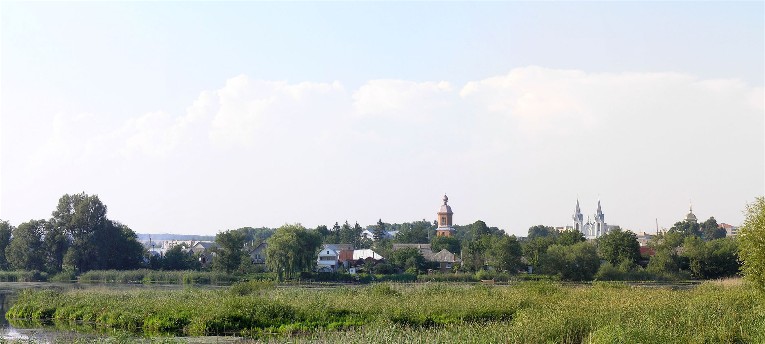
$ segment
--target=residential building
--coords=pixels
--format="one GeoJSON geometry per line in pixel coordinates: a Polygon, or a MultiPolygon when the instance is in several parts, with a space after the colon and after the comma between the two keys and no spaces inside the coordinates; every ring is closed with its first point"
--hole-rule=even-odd
{"type": "Polygon", "coordinates": [[[740,228],[726,223],[721,223],[720,222],[719,227],[725,229],[726,233],[726,237],[736,237],[739,229],[740,228]]]}
{"type": "Polygon", "coordinates": [[[637,240],[640,246],[643,247],[647,246],[648,244],[654,236],[653,234],[645,233],[647,232],[643,232],[638,234],[637,235],[637,240]]]}
{"type": "Polygon", "coordinates": [[[445,249],[443,249],[437,253],[429,255],[431,256],[426,258],[426,260],[439,264],[439,270],[442,272],[450,272],[453,266],[460,261],[458,257],[453,253],[445,249]]]}
{"type": "Polygon", "coordinates": [[[249,251],[249,255],[253,264],[266,264],[266,250],[268,246],[266,242],[262,242],[253,248],[249,251]]]}
{"type": "Polygon", "coordinates": [[[324,244],[318,255],[317,260],[317,265],[316,270],[320,272],[336,272],[341,263],[340,260],[340,253],[345,250],[352,250],[352,244],[324,244]]]}

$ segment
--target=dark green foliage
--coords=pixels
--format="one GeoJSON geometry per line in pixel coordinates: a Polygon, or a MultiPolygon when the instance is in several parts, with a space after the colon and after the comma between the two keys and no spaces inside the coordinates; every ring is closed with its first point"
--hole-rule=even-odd
{"type": "Polygon", "coordinates": [[[60,261],[60,254],[64,247],[68,246],[63,257],[63,264],[68,265],[78,271],[82,272],[94,269],[133,269],[138,267],[143,259],[143,247],[138,243],[136,234],[126,226],[110,220],[106,216],[106,207],[96,195],[91,196],[81,192],[81,194],[67,195],[62,196],[50,222],[53,227],[51,233],[57,236],[66,235],[71,239],[67,246],[59,238],[48,243],[49,247],[54,248],[55,254],[48,259],[49,267],[56,267],[60,261]]]}
{"type": "Polygon", "coordinates": [[[12,233],[13,238],[6,249],[5,255],[11,268],[18,270],[44,270],[45,266],[45,254],[43,244],[41,237],[45,231],[45,227],[49,225],[47,221],[43,220],[31,220],[20,225],[12,233]]]}
{"type": "Polygon", "coordinates": [[[442,249],[446,249],[450,252],[457,254],[461,251],[461,245],[460,241],[456,238],[451,236],[434,236],[431,241],[431,248],[433,252],[438,252],[442,250],[442,249]]]}
{"type": "Polygon", "coordinates": [[[234,230],[228,230],[230,231],[220,232],[216,235],[216,243],[220,246],[215,249],[216,256],[213,262],[213,267],[215,270],[224,271],[230,273],[237,269],[246,255],[244,251],[245,235],[242,231],[234,230]]]}
{"type": "Polygon", "coordinates": [[[710,217],[709,219],[699,224],[701,233],[703,239],[708,241],[718,239],[725,238],[726,234],[726,230],[723,228],[721,228],[714,217],[710,217]]]}
{"type": "Polygon", "coordinates": [[[389,261],[393,266],[401,271],[413,272],[415,274],[426,269],[426,263],[424,258],[416,248],[404,248],[391,252],[389,261]]]}
{"type": "Polygon", "coordinates": [[[597,239],[598,252],[601,258],[615,266],[625,262],[632,264],[636,264],[640,258],[640,248],[636,234],[630,231],[622,231],[619,227],[604,235],[597,239]]]}
{"type": "Polygon", "coordinates": [[[267,242],[266,254],[268,258],[267,263],[270,269],[278,274],[280,281],[284,278],[290,279],[302,271],[309,271],[313,270],[317,256],[321,243],[321,238],[316,231],[309,231],[297,223],[296,225],[285,225],[277,229],[273,236],[270,237],[267,242]]]}
{"type": "Polygon", "coordinates": [[[558,275],[562,280],[583,281],[592,280],[600,265],[600,261],[594,246],[587,242],[582,242],[571,246],[555,245],[550,246],[540,263],[542,272],[546,274],[558,275]]]}
{"type": "Polygon", "coordinates": [[[513,273],[524,268],[521,262],[522,251],[520,243],[517,240],[515,236],[510,236],[504,235],[492,241],[491,246],[488,251],[488,263],[497,270],[502,271],[507,271],[513,273]]]}
{"type": "Polygon", "coordinates": [[[740,265],[738,261],[738,244],[736,240],[731,238],[718,239],[704,242],[698,237],[693,236],[686,238],[684,242],[682,256],[688,258],[690,270],[693,276],[700,279],[711,279],[734,276],[739,272],[740,265]]]}
{"type": "MultiPolygon", "coordinates": [[[[395,238],[395,242],[400,243],[428,243],[428,233],[433,226],[427,221],[423,220],[421,221],[417,221],[410,223],[405,223],[398,226],[398,232],[395,238]]],[[[450,251],[454,253],[458,251],[450,251]]]]}
{"type": "Polygon", "coordinates": [[[375,241],[379,241],[385,238],[386,236],[386,224],[381,221],[383,220],[379,219],[373,231],[374,239],[375,241]]]}
{"type": "Polygon", "coordinates": [[[532,239],[540,237],[557,237],[560,233],[552,227],[548,226],[540,225],[536,225],[528,228],[528,239],[532,239]]]}
{"type": "Polygon", "coordinates": [[[682,222],[677,222],[670,228],[668,232],[673,233],[673,232],[681,234],[683,237],[690,236],[697,236],[701,237],[702,233],[699,224],[695,222],[681,221],[682,222]]]}
{"type": "Polygon", "coordinates": [[[523,242],[522,247],[523,256],[525,257],[527,261],[535,270],[539,268],[540,262],[547,251],[547,249],[555,243],[555,237],[551,236],[537,236],[539,237],[530,238],[523,242]]]}
{"type": "Polygon", "coordinates": [[[161,261],[162,269],[167,270],[189,270],[198,269],[200,265],[199,261],[192,253],[188,251],[186,247],[182,245],[176,245],[166,252],[161,261]]]}
{"type": "Polygon", "coordinates": [[[0,220],[0,270],[7,270],[10,266],[6,258],[6,254],[5,253],[6,249],[10,243],[11,238],[11,234],[14,229],[14,227],[10,225],[8,221],[0,220]]]}
{"type": "Polygon", "coordinates": [[[559,232],[557,236],[551,236],[555,238],[557,244],[566,246],[573,245],[577,243],[586,241],[586,240],[582,232],[572,229],[566,229],[566,230],[559,232]]]}

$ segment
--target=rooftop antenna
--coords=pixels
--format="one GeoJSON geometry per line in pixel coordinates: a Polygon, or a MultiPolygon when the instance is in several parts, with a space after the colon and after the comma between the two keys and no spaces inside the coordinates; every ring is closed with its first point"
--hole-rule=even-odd
{"type": "Polygon", "coordinates": [[[658,236],[659,232],[658,219],[656,217],[656,233],[658,236]]]}

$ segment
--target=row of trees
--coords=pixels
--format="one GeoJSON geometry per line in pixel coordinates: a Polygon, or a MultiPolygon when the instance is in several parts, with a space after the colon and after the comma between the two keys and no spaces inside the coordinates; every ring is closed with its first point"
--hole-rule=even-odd
{"type": "MultiPolygon", "coordinates": [[[[379,270],[390,272],[399,271],[422,272],[428,266],[417,250],[392,250],[392,243],[430,243],[434,253],[444,248],[459,255],[463,261],[459,269],[469,272],[490,269],[514,273],[530,267],[534,272],[559,276],[567,280],[588,280],[596,277],[649,278],[693,277],[701,279],[718,278],[737,274],[740,268],[738,239],[724,237],[724,232],[713,217],[703,222],[679,222],[667,231],[656,235],[648,245],[654,254],[649,257],[642,257],[635,233],[617,228],[595,241],[587,242],[579,231],[569,230],[560,232],[551,227],[539,225],[529,228],[528,237],[519,239],[481,221],[465,226],[456,226],[455,237],[435,237],[435,225],[425,220],[401,224],[388,224],[380,220],[371,228],[375,241],[361,237],[362,227],[356,222],[352,227],[347,221],[342,225],[336,224],[330,229],[324,226],[309,230],[299,225],[286,225],[276,229],[247,227],[218,233],[213,269],[229,272],[252,271],[253,267],[246,248],[268,241],[267,257],[268,267],[284,278],[293,278],[296,273],[312,270],[321,243],[347,243],[359,248],[372,248],[387,259],[387,266],[379,270]],[[391,230],[398,230],[396,237],[390,238],[384,233],[391,230]]],[[[62,196],[49,219],[30,220],[14,227],[6,221],[0,221],[0,269],[39,270],[54,273],[63,271],[82,272],[95,269],[133,269],[147,266],[158,269],[205,269],[186,247],[179,246],[168,251],[163,257],[151,259],[130,228],[107,217],[107,209],[97,196],[82,193],[62,196]]],[[[748,208],[748,218],[742,230],[742,251],[749,262],[762,251],[757,219],[758,211],[763,211],[762,199],[758,198],[757,202],[748,208]]],[[[749,263],[749,271],[757,271],[755,263],[749,263]]]]}
{"type": "Polygon", "coordinates": [[[14,228],[6,221],[0,221],[0,269],[37,270],[57,273],[65,269],[80,272],[96,269],[133,269],[141,267],[144,261],[144,249],[138,241],[135,233],[128,227],[106,217],[107,209],[98,197],[82,193],[62,196],[49,219],[30,220],[14,228]]]}

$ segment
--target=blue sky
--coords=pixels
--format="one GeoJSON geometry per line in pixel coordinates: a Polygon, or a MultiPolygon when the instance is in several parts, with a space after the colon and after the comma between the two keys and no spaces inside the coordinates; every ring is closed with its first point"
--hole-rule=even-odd
{"type": "Polygon", "coordinates": [[[738,224],[744,204],[764,192],[763,142],[764,8],[763,2],[551,2],[359,3],[165,2],[3,2],[0,8],[0,78],[1,96],[0,217],[15,223],[48,216],[61,194],[84,191],[102,196],[113,217],[141,232],[211,233],[241,226],[277,226],[288,221],[313,226],[347,220],[369,225],[378,219],[399,222],[433,217],[443,191],[451,194],[457,224],[481,220],[520,235],[534,224],[566,225],[578,196],[586,213],[602,198],[607,222],[638,231],[651,229],[657,218],[664,227],[683,217],[690,201],[701,218],[715,216],[719,221],[738,224]]]}

